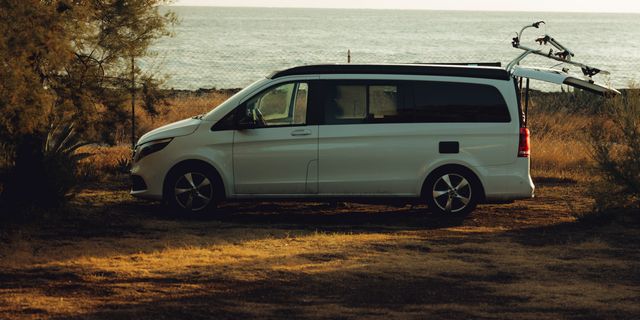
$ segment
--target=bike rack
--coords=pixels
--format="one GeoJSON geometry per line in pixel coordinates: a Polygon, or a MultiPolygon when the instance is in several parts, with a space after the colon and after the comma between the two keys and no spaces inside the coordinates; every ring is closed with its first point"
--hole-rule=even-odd
{"type": "MultiPolygon", "coordinates": [[[[530,25],[524,26],[512,41],[512,47],[523,50],[525,51],[508,64],[505,69],[510,72],[525,58],[531,54],[542,56],[556,61],[580,67],[583,74],[593,82],[592,77],[598,74],[609,74],[609,72],[607,71],[592,67],[582,63],[572,61],[572,59],[575,55],[573,52],[561,44],[555,39],[549,35],[545,35],[535,40],[539,45],[549,45],[553,47],[548,51],[541,49],[532,48],[522,45],[521,40],[524,31],[530,28],[537,28],[546,23],[543,21],[539,21],[530,25]]],[[[568,70],[564,69],[562,70],[566,72],[568,70]]]]}

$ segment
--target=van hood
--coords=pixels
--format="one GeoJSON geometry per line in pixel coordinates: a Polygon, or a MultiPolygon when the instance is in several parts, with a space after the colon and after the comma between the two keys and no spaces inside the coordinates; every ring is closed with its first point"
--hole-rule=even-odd
{"type": "Polygon", "coordinates": [[[159,128],[153,130],[145,134],[138,140],[137,145],[140,145],[150,141],[168,138],[170,138],[188,135],[194,132],[198,127],[202,121],[200,118],[189,118],[163,126],[159,128]]]}

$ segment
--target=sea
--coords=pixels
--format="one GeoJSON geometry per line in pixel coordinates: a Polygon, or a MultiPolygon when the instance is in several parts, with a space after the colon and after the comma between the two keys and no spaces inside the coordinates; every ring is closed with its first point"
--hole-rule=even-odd
{"type": "MultiPolygon", "coordinates": [[[[164,88],[193,90],[201,88],[241,88],[277,70],[298,65],[328,63],[347,63],[349,51],[352,63],[458,63],[499,62],[505,65],[522,52],[511,45],[512,39],[523,26],[541,20],[546,22],[538,29],[528,29],[523,36],[523,44],[536,47],[535,38],[548,34],[575,53],[574,60],[608,71],[610,75],[597,75],[596,80],[620,88],[625,88],[640,80],[640,14],[513,12],[475,12],[453,11],[269,8],[195,7],[172,7],[162,7],[176,13],[180,21],[173,29],[174,36],[158,40],[151,48],[152,55],[142,60],[140,64],[143,70],[162,78],[164,88]]],[[[522,65],[558,67],[556,62],[540,57],[530,57],[522,61],[522,65]]],[[[545,90],[561,90],[559,86],[540,86],[545,90]]],[[[580,72],[574,66],[571,71],[580,72]]]]}

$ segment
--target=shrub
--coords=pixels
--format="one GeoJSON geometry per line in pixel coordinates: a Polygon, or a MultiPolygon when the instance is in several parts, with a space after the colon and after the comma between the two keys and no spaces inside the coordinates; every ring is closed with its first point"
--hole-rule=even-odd
{"type": "Polygon", "coordinates": [[[592,156],[596,164],[596,168],[601,180],[593,187],[593,192],[596,202],[596,209],[602,212],[617,209],[636,209],[640,209],[640,90],[627,90],[623,96],[617,97],[607,102],[605,116],[593,123],[590,137],[592,149],[592,156]]]}
{"type": "Polygon", "coordinates": [[[23,136],[15,151],[14,165],[9,171],[3,194],[3,202],[11,207],[21,208],[28,207],[38,207],[43,208],[58,207],[72,194],[72,190],[76,184],[76,171],[78,161],[89,155],[85,153],[77,153],[78,148],[87,144],[81,141],[74,129],[72,123],[59,126],[52,126],[46,134],[32,134],[23,136]]]}
{"type": "Polygon", "coordinates": [[[130,168],[132,152],[129,144],[110,147],[93,145],[89,145],[79,149],[78,152],[90,154],[90,157],[82,160],[78,163],[77,176],[81,182],[103,182],[108,181],[114,178],[121,179],[123,174],[127,174],[130,168]]]}
{"type": "Polygon", "coordinates": [[[600,114],[603,110],[605,98],[595,96],[591,93],[580,90],[574,90],[567,92],[544,92],[532,90],[531,93],[531,98],[533,103],[532,108],[536,108],[541,111],[550,112],[555,112],[559,111],[564,113],[589,115],[600,114]]]}

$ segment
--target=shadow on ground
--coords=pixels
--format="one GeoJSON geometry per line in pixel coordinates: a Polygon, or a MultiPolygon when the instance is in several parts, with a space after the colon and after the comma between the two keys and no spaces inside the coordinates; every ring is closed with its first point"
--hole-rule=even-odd
{"type": "Polygon", "coordinates": [[[566,213],[541,207],[536,213],[524,202],[514,205],[508,215],[490,206],[481,207],[465,221],[444,220],[429,214],[424,207],[346,204],[333,207],[319,203],[243,203],[224,205],[220,216],[184,219],[173,215],[158,205],[129,199],[89,210],[79,203],[76,214],[52,223],[39,225],[25,241],[37,262],[2,268],[0,272],[0,318],[109,319],[149,319],[182,318],[194,319],[283,318],[365,318],[496,319],[557,319],[637,319],[640,315],[640,296],[635,288],[640,287],[640,254],[636,248],[640,238],[640,226],[612,221],[578,221],[553,223],[566,220],[566,213]],[[78,304],[71,311],[51,309],[50,303],[64,300],[78,304]],[[170,264],[176,259],[193,259],[193,264],[170,264]],[[25,297],[20,303],[13,301],[18,294],[25,297]],[[56,252],[65,253],[61,260],[56,252]],[[116,269],[121,264],[129,269],[116,269]]]}

